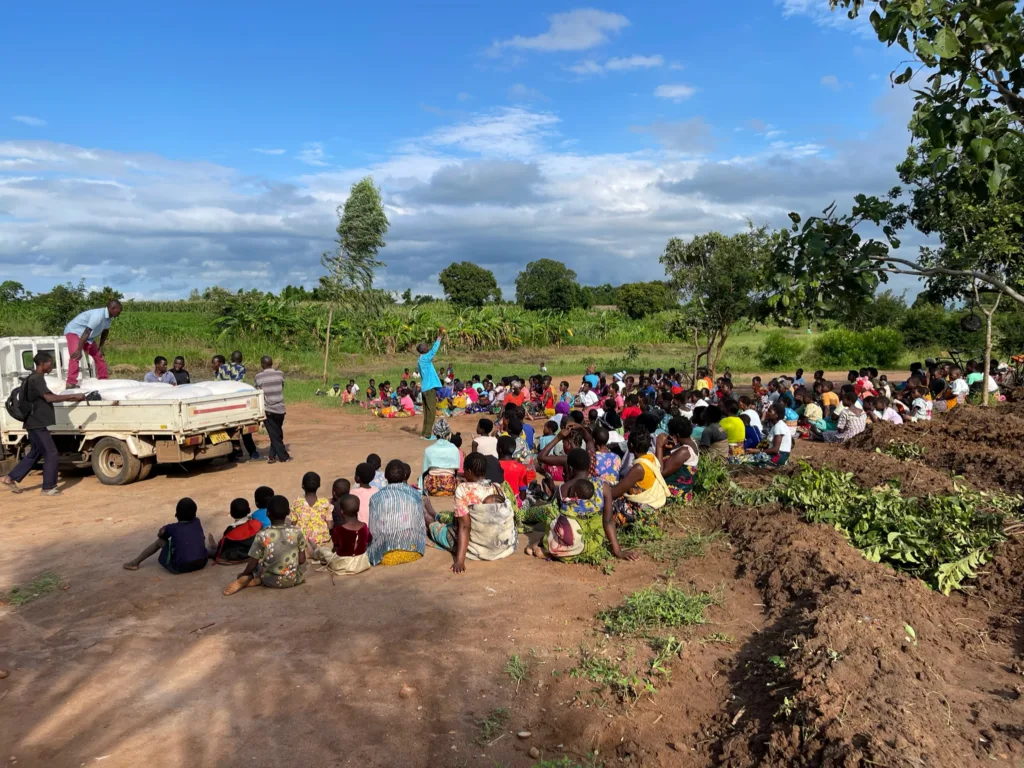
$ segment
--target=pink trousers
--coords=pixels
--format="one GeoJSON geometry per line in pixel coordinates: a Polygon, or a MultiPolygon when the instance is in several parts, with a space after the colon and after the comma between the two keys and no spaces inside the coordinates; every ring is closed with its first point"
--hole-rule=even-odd
{"type": "MultiPolygon", "coordinates": [[[[108,379],[108,368],[99,346],[90,340],[82,345],[83,355],[88,355],[92,357],[95,363],[97,379],[108,379]]],[[[69,388],[78,385],[80,365],[80,359],[69,359],[66,383],[69,388]]],[[[78,350],[80,337],[74,334],[67,334],[66,338],[69,354],[72,354],[78,350]]]]}

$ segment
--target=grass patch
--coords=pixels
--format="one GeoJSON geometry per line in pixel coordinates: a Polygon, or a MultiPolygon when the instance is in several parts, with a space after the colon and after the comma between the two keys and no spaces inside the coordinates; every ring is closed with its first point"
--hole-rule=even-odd
{"type": "Polygon", "coordinates": [[[46,594],[55,590],[61,585],[61,579],[57,573],[52,571],[46,571],[39,575],[27,585],[14,587],[7,595],[7,602],[14,606],[21,606],[32,602],[46,594]]]}
{"type": "Polygon", "coordinates": [[[623,703],[633,703],[645,694],[652,694],[658,692],[652,682],[634,672],[624,672],[620,664],[616,661],[601,655],[594,649],[581,646],[579,662],[569,673],[571,677],[586,679],[598,685],[594,692],[608,691],[623,703]]]}
{"type": "Polygon", "coordinates": [[[663,587],[653,586],[638,591],[627,597],[623,604],[600,612],[597,617],[603,621],[610,634],[622,635],[634,634],[659,629],[705,624],[705,609],[719,602],[717,598],[706,592],[692,593],[669,584],[663,587]]]}
{"type": "Polygon", "coordinates": [[[604,763],[599,761],[596,754],[592,753],[582,762],[567,756],[563,756],[557,759],[549,760],[541,760],[533,764],[538,768],[604,768],[604,763]]]}
{"type": "Polygon", "coordinates": [[[478,738],[478,743],[485,745],[491,742],[501,734],[509,720],[510,714],[508,710],[504,708],[496,708],[481,720],[475,721],[480,730],[480,734],[478,738]]]}
{"type": "Polygon", "coordinates": [[[724,537],[720,531],[709,534],[703,534],[699,532],[692,532],[683,537],[664,537],[645,542],[641,547],[642,551],[658,563],[670,563],[674,564],[684,560],[696,557],[704,557],[707,545],[724,537]]]}
{"type": "Polygon", "coordinates": [[[505,667],[505,672],[516,685],[516,691],[518,692],[520,684],[529,678],[529,668],[527,662],[522,659],[518,654],[514,654],[509,657],[505,667]]]}
{"type": "Polygon", "coordinates": [[[723,461],[706,453],[701,453],[693,486],[694,499],[710,499],[722,493],[731,484],[727,467],[723,461]]]}
{"type": "Polygon", "coordinates": [[[730,644],[735,642],[735,638],[730,635],[722,633],[713,633],[698,641],[702,644],[730,644]]]}

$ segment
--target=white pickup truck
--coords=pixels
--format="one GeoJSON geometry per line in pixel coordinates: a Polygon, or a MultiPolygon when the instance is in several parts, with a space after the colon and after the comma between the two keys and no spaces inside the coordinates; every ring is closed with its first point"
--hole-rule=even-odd
{"type": "MultiPolygon", "coordinates": [[[[100,482],[109,485],[122,485],[147,478],[157,463],[178,464],[230,455],[241,435],[257,432],[265,419],[263,392],[255,390],[230,394],[216,394],[185,399],[103,400],[78,403],[55,403],[56,423],[50,430],[64,463],[79,467],[91,466],[100,482]]],[[[57,394],[64,390],[69,353],[64,337],[0,337],[0,477],[9,473],[28,447],[27,434],[23,424],[11,418],[3,404],[10,393],[33,369],[33,357],[42,350],[54,356],[55,366],[47,379],[50,390],[57,394]]],[[[83,377],[93,376],[92,360],[81,360],[83,377]]]]}

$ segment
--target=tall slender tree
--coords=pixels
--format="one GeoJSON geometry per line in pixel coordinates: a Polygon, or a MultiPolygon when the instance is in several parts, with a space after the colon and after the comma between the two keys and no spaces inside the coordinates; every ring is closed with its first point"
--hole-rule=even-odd
{"type": "Polygon", "coordinates": [[[321,263],[329,274],[320,280],[320,288],[326,295],[335,297],[347,292],[356,291],[369,295],[372,290],[376,270],[386,264],[378,258],[379,250],[386,245],[384,239],[389,227],[389,222],[385,213],[379,189],[374,185],[372,177],[367,176],[354,184],[344,205],[338,207],[339,222],[337,228],[337,250],[322,254],[321,263]]]}

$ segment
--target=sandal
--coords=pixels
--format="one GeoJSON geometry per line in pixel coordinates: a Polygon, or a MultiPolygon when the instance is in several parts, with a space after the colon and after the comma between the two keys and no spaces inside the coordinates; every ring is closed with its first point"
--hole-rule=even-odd
{"type": "Polygon", "coordinates": [[[23,493],[23,489],[21,489],[14,481],[3,481],[3,485],[7,487],[11,492],[15,494],[19,494],[23,493]]]}
{"type": "Polygon", "coordinates": [[[240,591],[245,588],[255,586],[259,586],[261,582],[260,578],[256,576],[243,576],[230,583],[223,591],[223,596],[230,596],[240,591]]]}

